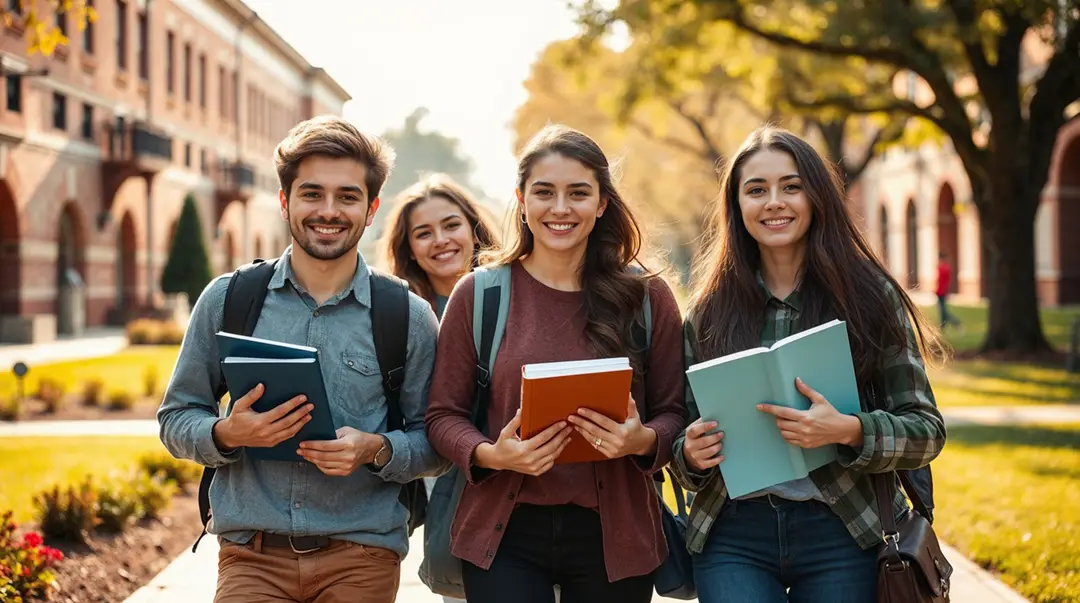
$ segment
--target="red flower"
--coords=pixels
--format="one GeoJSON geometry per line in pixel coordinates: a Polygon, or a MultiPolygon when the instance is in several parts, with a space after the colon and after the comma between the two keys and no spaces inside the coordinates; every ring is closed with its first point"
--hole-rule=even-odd
{"type": "Polygon", "coordinates": [[[23,548],[37,548],[43,544],[43,539],[41,535],[35,532],[31,532],[24,535],[23,548]]]}
{"type": "Polygon", "coordinates": [[[22,573],[24,577],[28,577],[30,575],[31,571],[30,567],[29,566],[25,566],[23,567],[23,571],[22,573]]]}
{"type": "Polygon", "coordinates": [[[63,553],[59,550],[54,548],[46,547],[43,550],[48,560],[54,562],[58,562],[63,561],[64,557],[63,553]]]}

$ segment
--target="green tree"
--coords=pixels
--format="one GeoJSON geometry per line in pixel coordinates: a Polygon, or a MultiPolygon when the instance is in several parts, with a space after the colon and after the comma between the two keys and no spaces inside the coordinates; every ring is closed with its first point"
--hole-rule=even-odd
{"type": "Polygon", "coordinates": [[[389,130],[382,135],[396,150],[397,162],[388,180],[384,186],[381,195],[384,200],[389,200],[409,186],[426,173],[437,172],[446,173],[468,189],[478,197],[482,196],[481,191],[470,182],[474,169],[473,161],[463,154],[459,147],[460,143],[458,139],[446,136],[436,131],[421,131],[420,123],[429,113],[426,108],[421,107],[416,109],[408,116],[400,129],[389,130]]]}
{"type": "MultiPolygon", "coordinates": [[[[981,350],[1027,353],[1050,349],[1039,320],[1035,273],[1034,222],[1040,196],[1048,178],[1051,157],[1059,131],[1076,113],[1074,104],[1080,99],[1080,14],[1074,2],[1055,0],[880,0],[873,2],[837,2],[833,0],[780,0],[766,4],[742,0],[655,0],[650,8],[669,15],[692,5],[696,19],[685,21],[669,52],[693,53],[697,34],[720,23],[781,48],[819,56],[862,61],[869,67],[912,75],[933,94],[926,103],[880,79],[867,89],[817,85],[822,81],[811,76],[796,99],[801,108],[861,115],[901,114],[930,122],[951,140],[969,178],[990,268],[988,331],[981,350]]],[[[644,0],[623,0],[614,11],[606,11],[590,0],[582,11],[594,24],[630,19],[645,6],[644,0]]]]}
{"type": "Polygon", "coordinates": [[[67,45],[70,41],[49,15],[42,14],[42,6],[54,14],[67,15],[69,26],[73,25],[80,31],[84,31],[88,23],[96,22],[97,13],[87,0],[18,0],[18,10],[8,8],[10,3],[5,3],[4,8],[0,8],[0,20],[7,28],[22,28],[26,33],[27,52],[30,56],[39,53],[45,56],[51,56],[57,47],[67,45]]]}
{"type": "Polygon", "coordinates": [[[194,195],[189,193],[185,199],[172,241],[168,260],[161,277],[161,288],[164,293],[187,293],[189,304],[193,305],[203,290],[213,278],[194,195]]]}

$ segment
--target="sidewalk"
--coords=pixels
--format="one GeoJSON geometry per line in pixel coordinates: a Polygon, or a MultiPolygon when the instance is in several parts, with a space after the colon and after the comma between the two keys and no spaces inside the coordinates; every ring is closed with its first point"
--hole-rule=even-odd
{"type": "Polygon", "coordinates": [[[0,370],[10,370],[13,364],[20,361],[25,362],[33,369],[34,365],[52,362],[106,356],[118,352],[128,346],[124,330],[117,327],[95,329],[78,338],[60,338],[53,342],[34,344],[0,344],[0,370]]]}
{"type": "Polygon", "coordinates": [[[1020,425],[1080,423],[1080,404],[1055,404],[1051,405],[1013,406],[991,406],[961,407],[942,409],[942,413],[948,426],[975,425],[1020,425]]]}

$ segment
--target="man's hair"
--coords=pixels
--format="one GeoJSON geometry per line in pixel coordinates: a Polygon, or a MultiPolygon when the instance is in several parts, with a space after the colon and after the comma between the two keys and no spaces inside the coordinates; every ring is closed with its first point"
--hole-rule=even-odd
{"type": "Polygon", "coordinates": [[[363,133],[350,123],[339,116],[325,115],[305,120],[294,126],[274,150],[275,164],[281,188],[289,196],[300,165],[307,158],[316,156],[353,159],[367,166],[365,182],[369,203],[378,196],[392,169],[395,159],[395,152],[387,142],[376,136],[363,133]]]}

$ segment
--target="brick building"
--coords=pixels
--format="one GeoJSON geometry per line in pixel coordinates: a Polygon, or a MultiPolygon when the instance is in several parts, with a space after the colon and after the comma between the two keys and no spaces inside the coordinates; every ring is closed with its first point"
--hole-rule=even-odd
{"type": "MultiPolygon", "coordinates": [[[[960,298],[972,302],[987,296],[987,267],[982,249],[979,220],[965,170],[950,143],[940,146],[926,145],[918,149],[893,148],[872,162],[852,192],[868,238],[900,283],[922,291],[935,292],[939,251],[944,251],[953,267],[954,281],[951,289],[960,298]]],[[[1043,190],[1035,221],[1037,295],[1041,305],[1053,306],[1080,303],[1080,244],[1067,242],[1080,230],[1080,106],[1073,106],[1073,117],[1060,131],[1054,147],[1048,181],[1043,190]]],[[[1029,36],[1024,43],[1024,62],[1020,77],[1030,83],[1042,72],[1050,52],[1036,36],[1029,36]]],[[[909,98],[924,103],[933,95],[913,77],[907,84],[909,98]]],[[[970,93],[974,82],[959,80],[956,85],[970,93]]]]}
{"type": "Polygon", "coordinates": [[[61,15],[43,14],[65,30],[70,42],[50,57],[26,55],[27,42],[20,21],[0,32],[0,58],[5,102],[0,107],[0,341],[40,341],[91,326],[123,323],[126,317],[159,301],[159,279],[185,195],[195,195],[214,271],[222,273],[255,256],[277,255],[288,243],[288,229],[279,217],[272,148],[297,121],[319,114],[340,114],[349,95],[322,70],[312,66],[240,0],[93,0],[99,19],[82,32],[61,15]]]}

